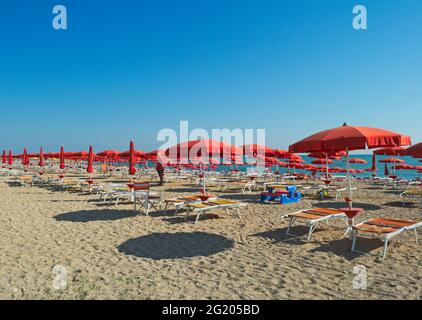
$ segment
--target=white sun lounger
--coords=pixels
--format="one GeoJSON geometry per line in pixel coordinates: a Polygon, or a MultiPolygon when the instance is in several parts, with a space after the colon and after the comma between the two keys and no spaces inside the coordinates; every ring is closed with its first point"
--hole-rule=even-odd
{"type": "Polygon", "coordinates": [[[229,214],[231,209],[237,212],[238,217],[242,220],[243,219],[240,212],[241,207],[247,206],[247,204],[245,203],[230,200],[220,199],[213,200],[208,200],[203,202],[187,204],[186,206],[187,208],[186,219],[191,212],[198,214],[195,220],[195,224],[197,223],[201,215],[205,212],[214,210],[223,209],[229,214]]]}
{"type": "Polygon", "coordinates": [[[307,240],[309,241],[312,235],[319,223],[324,222],[328,225],[329,220],[336,219],[340,219],[344,220],[347,227],[347,216],[343,211],[335,209],[327,208],[313,208],[299,211],[289,214],[283,215],[282,218],[289,218],[289,224],[285,235],[296,236],[296,235],[291,233],[291,228],[294,223],[299,220],[299,221],[304,222],[306,226],[309,226],[309,232],[308,230],[307,240]]]}
{"type": "Polygon", "coordinates": [[[376,238],[381,239],[384,243],[384,247],[382,255],[382,259],[385,259],[387,252],[388,243],[393,237],[397,236],[406,231],[414,231],[417,245],[418,243],[418,237],[417,228],[422,227],[422,222],[420,222],[409,220],[402,220],[383,218],[374,218],[376,219],[371,219],[358,224],[353,227],[352,239],[353,239],[351,252],[355,252],[354,251],[358,252],[356,248],[357,237],[376,238]]]}

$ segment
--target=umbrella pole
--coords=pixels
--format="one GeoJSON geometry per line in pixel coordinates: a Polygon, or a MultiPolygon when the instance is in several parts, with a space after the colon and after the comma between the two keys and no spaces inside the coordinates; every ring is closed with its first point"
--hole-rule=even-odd
{"type": "Polygon", "coordinates": [[[349,199],[348,204],[349,204],[349,208],[352,209],[352,184],[350,170],[350,163],[349,148],[346,148],[346,166],[347,170],[348,188],[348,195],[349,199]]]}
{"type": "Polygon", "coordinates": [[[328,155],[326,152],[325,156],[326,154],[326,179],[327,181],[329,177],[328,176],[329,172],[328,167],[328,155]]]}

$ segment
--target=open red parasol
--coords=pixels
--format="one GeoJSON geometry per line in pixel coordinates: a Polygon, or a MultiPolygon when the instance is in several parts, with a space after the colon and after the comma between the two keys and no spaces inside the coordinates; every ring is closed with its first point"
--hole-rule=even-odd
{"type": "Polygon", "coordinates": [[[297,142],[293,144],[289,147],[289,152],[296,153],[325,152],[346,151],[346,158],[348,182],[348,190],[349,194],[348,199],[349,207],[352,208],[352,185],[350,172],[349,151],[369,148],[369,149],[385,147],[394,147],[411,144],[411,140],[409,136],[382,129],[357,126],[350,126],[345,123],[343,126],[319,132],[297,142]]]}

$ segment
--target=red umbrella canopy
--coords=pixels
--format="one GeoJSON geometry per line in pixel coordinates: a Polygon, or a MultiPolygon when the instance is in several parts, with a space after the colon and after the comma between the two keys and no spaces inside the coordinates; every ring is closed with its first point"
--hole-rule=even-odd
{"type": "Polygon", "coordinates": [[[328,159],[328,160],[325,158],[320,158],[322,159],[317,159],[312,161],[312,164],[332,164],[333,162],[332,160],[328,159]]]}
{"type": "Polygon", "coordinates": [[[415,167],[411,165],[404,163],[402,164],[400,164],[395,167],[396,170],[415,170],[415,167]]]}
{"type": "Polygon", "coordinates": [[[378,161],[381,163],[405,163],[405,161],[401,159],[395,158],[385,158],[387,159],[382,159],[378,161]]]}
{"type": "Polygon", "coordinates": [[[412,146],[407,149],[406,148],[405,154],[411,156],[415,158],[422,158],[422,142],[417,144],[416,144],[412,146]]]}
{"type": "Polygon", "coordinates": [[[8,165],[13,165],[13,155],[11,150],[9,150],[8,161],[8,165]]]}
{"type": "Polygon", "coordinates": [[[275,149],[275,157],[279,158],[280,159],[288,159],[291,154],[291,153],[286,150],[279,149],[275,149]]]}
{"type": "Polygon", "coordinates": [[[136,153],[135,149],[134,142],[133,139],[130,143],[129,158],[129,175],[134,175],[136,172],[136,153]]]}
{"type": "Polygon", "coordinates": [[[344,152],[331,152],[327,153],[323,152],[314,152],[309,154],[308,153],[308,157],[313,158],[317,158],[321,159],[322,158],[326,158],[326,155],[327,157],[333,159],[338,160],[341,158],[339,157],[345,156],[344,152]]]}
{"type": "Polygon", "coordinates": [[[114,158],[118,157],[119,153],[119,151],[113,150],[106,150],[102,151],[96,154],[98,156],[108,158],[114,158]]]}
{"type": "Polygon", "coordinates": [[[349,161],[350,163],[361,164],[366,164],[369,163],[365,160],[360,158],[350,158],[349,161]]]}
{"type": "MultiPolygon", "coordinates": [[[[138,150],[129,150],[118,154],[117,156],[121,158],[130,158],[132,156],[131,152],[133,152],[133,156],[138,159],[144,158],[146,153],[144,151],[138,150]]],[[[132,140],[131,143],[133,142],[132,140]]]]}
{"type": "Polygon", "coordinates": [[[59,168],[63,170],[64,168],[65,170],[65,156],[64,147],[62,146],[61,145],[59,157],[60,159],[60,163],[59,168]]]}
{"type": "Polygon", "coordinates": [[[5,164],[7,163],[7,159],[6,150],[3,150],[2,159],[2,163],[5,164]]]}
{"type": "Polygon", "coordinates": [[[247,144],[249,145],[245,145],[241,146],[245,155],[256,157],[258,155],[273,157],[276,155],[276,151],[273,149],[269,147],[263,145],[257,144],[247,144]]]}
{"type": "Polygon", "coordinates": [[[90,146],[88,156],[88,161],[87,170],[86,168],[88,174],[89,173],[93,173],[93,169],[94,155],[93,148],[94,147],[90,146]]]}
{"type": "Polygon", "coordinates": [[[378,149],[373,151],[373,153],[377,155],[394,156],[404,156],[405,154],[406,149],[402,147],[387,147],[389,148],[384,148],[378,149]]]}
{"type": "Polygon", "coordinates": [[[225,143],[221,141],[211,140],[191,140],[193,141],[184,142],[169,148],[165,151],[164,155],[170,159],[189,159],[197,157],[203,157],[224,158],[225,162],[229,161],[233,161],[241,160],[241,156],[243,155],[243,150],[233,145],[225,143]]]}
{"type": "Polygon", "coordinates": [[[319,132],[308,137],[290,146],[289,151],[293,153],[322,152],[328,152],[350,150],[356,150],[368,148],[393,147],[404,145],[410,145],[411,141],[410,137],[397,133],[381,129],[356,126],[351,126],[344,124],[343,126],[319,132]]]}
{"type": "Polygon", "coordinates": [[[44,157],[44,152],[42,147],[40,148],[39,161],[39,165],[40,167],[44,167],[45,166],[44,157]]]}

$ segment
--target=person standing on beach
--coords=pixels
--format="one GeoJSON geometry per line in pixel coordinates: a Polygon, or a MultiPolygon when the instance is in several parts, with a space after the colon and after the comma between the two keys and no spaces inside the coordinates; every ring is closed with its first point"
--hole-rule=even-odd
{"type": "Polygon", "coordinates": [[[156,169],[156,170],[159,176],[160,181],[160,185],[163,185],[164,181],[164,168],[162,164],[158,161],[157,160],[156,169]]]}

